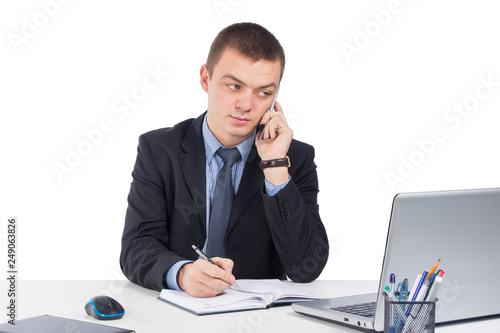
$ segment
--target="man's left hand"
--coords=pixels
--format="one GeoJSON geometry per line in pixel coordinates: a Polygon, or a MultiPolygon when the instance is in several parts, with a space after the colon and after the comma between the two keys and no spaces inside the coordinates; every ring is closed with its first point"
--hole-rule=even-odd
{"type": "MultiPolygon", "coordinates": [[[[259,134],[261,133],[257,133],[256,140],[256,145],[259,156],[263,160],[269,160],[283,158],[287,155],[288,150],[293,137],[293,131],[288,125],[280,104],[276,101],[275,106],[275,112],[268,112],[262,117],[261,124],[265,125],[264,130],[263,128],[264,134],[262,140],[258,140],[259,134]]],[[[267,168],[263,170],[267,181],[276,186],[285,182],[288,180],[288,171],[286,167],[278,167],[274,168],[267,168]]]]}

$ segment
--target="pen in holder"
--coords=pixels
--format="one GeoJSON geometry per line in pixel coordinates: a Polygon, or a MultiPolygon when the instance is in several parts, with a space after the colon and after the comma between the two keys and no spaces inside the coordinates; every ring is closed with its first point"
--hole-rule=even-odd
{"type": "Polygon", "coordinates": [[[402,301],[392,300],[385,291],[383,294],[385,300],[384,313],[384,333],[433,333],[435,330],[435,311],[437,299],[433,301],[424,301],[418,302],[402,301]]]}

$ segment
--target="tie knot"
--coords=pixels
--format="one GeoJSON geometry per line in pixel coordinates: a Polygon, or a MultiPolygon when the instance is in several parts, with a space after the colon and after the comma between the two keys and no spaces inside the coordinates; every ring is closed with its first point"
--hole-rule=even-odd
{"type": "Polygon", "coordinates": [[[222,148],[218,149],[216,153],[220,156],[224,163],[227,167],[231,168],[234,164],[241,156],[238,149],[235,147],[233,148],[222,148]]]}

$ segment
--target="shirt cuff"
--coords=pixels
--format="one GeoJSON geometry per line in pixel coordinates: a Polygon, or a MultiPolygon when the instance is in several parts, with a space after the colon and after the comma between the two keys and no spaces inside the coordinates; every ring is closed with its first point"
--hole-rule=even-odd
{"type": "Polygon", "coordinates": [[[266,192],[269,196],[273,196],[275,195],[288,184],[291,178],[289,176],[288,180],[285,182],[276,186],[273,185],[266,180],[265,181],[266,192]]]}
{"type": "Polygon", "coordinates": [[[171,266],[166,275],[166,284],[169,289],[171,289],[181,291],[181,290],[177,283],[177,275],[179,270],[184,264],[192,262],[193,261],[184,260],[178,262],[171,266]]]}

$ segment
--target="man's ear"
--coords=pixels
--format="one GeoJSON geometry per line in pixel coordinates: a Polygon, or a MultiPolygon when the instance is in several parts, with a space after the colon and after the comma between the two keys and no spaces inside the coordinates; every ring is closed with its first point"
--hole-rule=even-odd
{"type": "Polygon", "coordinates": [[[209,73],[208,69],[206,65],[202,65],[201,69],[200,70],[200,82],[203,90],[208,93],[208,89],[209,73]]]}

